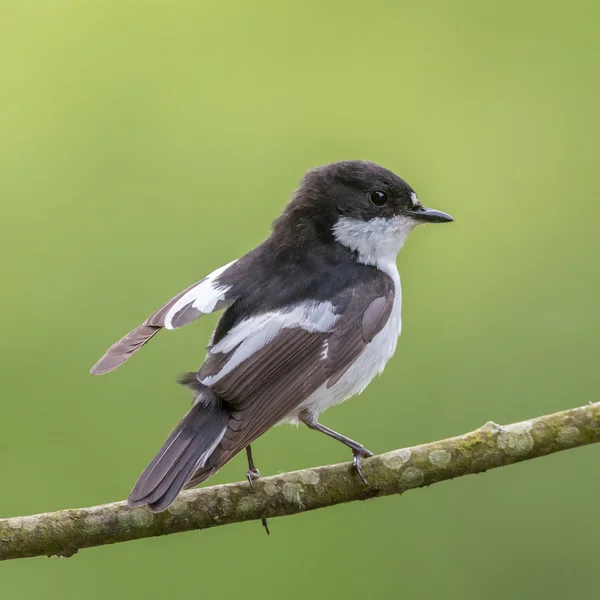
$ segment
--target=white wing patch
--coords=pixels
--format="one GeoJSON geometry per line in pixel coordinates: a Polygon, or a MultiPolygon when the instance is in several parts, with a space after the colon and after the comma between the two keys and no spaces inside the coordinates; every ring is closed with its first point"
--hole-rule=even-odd
{"type": "Polygon", "coordinates": [[[215,384],[222,378],[269,343],[284,329],[300,328],[310,332],[329,332],[340,316],[335,314],[333,305],[329,302],[319,302],[313,301],[304,303],[286,311],[275,311],[243,320],[233,328],[221,341],[211,348],[210,354],[234,352],[221,371],[215,375],[204,378],[201,383],[208,386],[215,384]]]}
{"type": "Polygon", "coordinates": [[[236,261],[232,261],[209,274],[207,277],[181,297],[169,310],[164,317],[164,327],[169,330],[176,329],[172,322],[174,317],[183,309],[190,306],[202,313],[206,314],[212,312],[215,308],[219,301],[223,301],[226,293],[232,286],[215,285],[215,280],[236,261]]]}

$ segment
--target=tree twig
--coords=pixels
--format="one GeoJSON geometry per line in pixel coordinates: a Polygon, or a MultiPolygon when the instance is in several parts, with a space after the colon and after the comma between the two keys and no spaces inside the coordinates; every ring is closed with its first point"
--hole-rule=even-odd
{"type": "Polygon", "coordinates": [[[363,466],[369,485],[364,485],[347,463],[307,469],[255,480],[256,492],[245,482],[197,489],[182,493],[179,499],[166,512],[155,514],[144,507],[132,509],[123,502],[21,517],[0,519],[0,560],[48,555],[73,556],[79,549],[269,517],[283,516],[347,502],[394,494],[469,474],[477,473],[600,441],[600,402],[502,427],[491,422],[472,432],[460,436],[387,453],[365,460],[363,466]]]}

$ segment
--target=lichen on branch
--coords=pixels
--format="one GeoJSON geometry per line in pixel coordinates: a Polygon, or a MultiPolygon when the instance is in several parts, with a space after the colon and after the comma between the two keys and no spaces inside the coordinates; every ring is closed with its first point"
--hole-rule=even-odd
{"type": "Polygon", "coordinates": [[[370,485],[365,485],[354,473],[350,463],[312,468],[255,480],[255,491],[245,482],[209,487],[183,492],[175,503],[163,513],[152,513],[145,507],[129,508],[124,501],[86,508],[64,510],[37,515],[0,519],[0,560],[48,555],[73,556],[79,549],[270,517],[284,516],[343,503],[394,494],[469,474],[477,473],[600,441],[600,402],[505,426],[489,422],[475,431],[456,437],[390,452],[364,460],[363,469],[370,485]]]}

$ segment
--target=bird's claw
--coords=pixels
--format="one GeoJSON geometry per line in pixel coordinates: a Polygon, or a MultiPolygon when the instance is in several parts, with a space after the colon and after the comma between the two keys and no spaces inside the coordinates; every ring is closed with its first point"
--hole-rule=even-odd
{"type": "Polygon", "coordinates": [[[267,519],[266,518],[262,518],[261,521],[261,523],[264,528],[267,535],[268,536],[270,535],[270,531],[268,525],[267,519]]]}
{"type": "Polygon", "coordinates": [[[252,489],[255,490],[254,481],[256,479],[260,478],[260,472],[255,468],[253,469],[248,469],[246,473],[246,477],[252,489]]]}
{"type": "Polygon", "coordinates": [[[362,458],[365,457],[366,458],[374,456],[374,454],[365,448],[358,449],[353,449],[353,464],[360,478],[365,485],[370,485],[369,484],[363,473],[362,468],[362,458]]]}

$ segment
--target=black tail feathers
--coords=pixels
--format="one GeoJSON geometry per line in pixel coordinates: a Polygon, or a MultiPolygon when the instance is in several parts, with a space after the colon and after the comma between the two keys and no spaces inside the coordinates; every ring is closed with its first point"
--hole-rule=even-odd
{"type": "Polygon", "coordinates": [[[160,450],[139,478],[128,498],[128,505],[133,506],[148,505],[151,510],[158,512],[164,510],[173,503],[179,493],[197,470],[202,468],[221,440],[226,430],[230,415],[220,399],[208,388],[199,383],[194,374],[184,376],[180,382],[196,391],[196,398],[193,406],[171,433],[160,450]]]}

